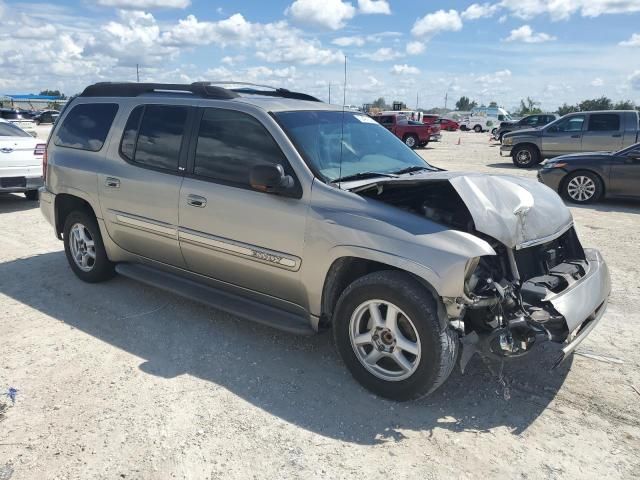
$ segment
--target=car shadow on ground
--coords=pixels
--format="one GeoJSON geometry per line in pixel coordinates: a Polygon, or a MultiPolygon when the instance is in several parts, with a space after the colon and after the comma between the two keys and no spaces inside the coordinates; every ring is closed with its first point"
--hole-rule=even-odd
{"type": "Polygon", "coordinates": [[[0,193],[0,214],[16,212],[23,211],[35,208],[38,208],[39,205],[37,201],[30,201],[25,198],[23,194],[12,194],[0,193]]]}
{"type": "Polygon", "coordinates": [[[376,397],[359,386],[351,377],[338,359],[328,333],[307,337],[294,336],[254,324],[121,277],[101,284],[85,284],[72,274],[61,251],[0,263],[0,293],[40,311],[55,321],[59,321],[143,359],[138,368],[150,375],[167,378],[188,374],[225,389],[269,413],[309,431],[348,442],[367,445],[404,439],[406,431],[418,432],[428,437],[435,429],[482,432],[497,427],[506,427],[515,434],[523,432],[547,407],[563,384],[571,365],[571,357],[556,370],[550,370],[559,348],[544,345],[527,357],[504,364],[503,375],[499,376],[500,364],[492,363],[487,367],[479,357],[474,357],[463,376],[457,368],[447,382],[431,396],[413,402],[399,403],[376,397]]]}
{"type": "MultiPolygon", "coordinates": [[[[500,169],[505,169],[514,171],[518,171],[525,170],[515,166],[511,160],[509,160],[504,162],[487,164],[486,166],[488,167],[500,169]]],[[[543,167],[540,165],[535,165],[527,170],[539,170],[543,167]]]]}

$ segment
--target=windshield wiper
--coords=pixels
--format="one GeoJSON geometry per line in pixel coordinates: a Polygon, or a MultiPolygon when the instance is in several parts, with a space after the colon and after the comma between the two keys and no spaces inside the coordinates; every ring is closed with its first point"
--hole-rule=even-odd
{"type": "Polygon", "coordinates": [[[332,180],[332,183],[335,183],[347,181],[365,179],[375,177],[383,177],[396,178],[399,176],[395,173],[386,173],[378,172],[369,171],[365,172],[359,172],[354,174],[348,175],[332,180]]]}
{"type": "Polygon", "coordinates": [[[426,170],[431,170],[431,169],[427,167],[417,166],[412,166],[393,172],[396,175],[400,175],[419,171],[426,170]]]}

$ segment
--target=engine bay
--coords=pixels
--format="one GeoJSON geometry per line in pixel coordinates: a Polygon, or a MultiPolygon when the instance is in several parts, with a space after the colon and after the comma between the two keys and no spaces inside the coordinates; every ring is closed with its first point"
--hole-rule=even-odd
{"type": "Polygon", "coordinates": [[[479,257],[467,267],[463,298],[444,300],[457,303],[451,310],[457,313],[451,324],[461,335],[468,357],[476,352],[501,357],[521,356],[531,350],[535,344],[545,341],[563,342],[569,334],[565,318],[554,309],[548,299],[568,288],[585,274],[587,266],[585,255],[573,227],[551,241],[520,249],[510,248],[493,238],[478,231],[467,207],[449,181],[432,181],[426,189],[424,183],[387,185],[382,188],[367,190],[359,194],[381,201],[448,227],[475,235],[489,243],[498,255],[479,257]]]}

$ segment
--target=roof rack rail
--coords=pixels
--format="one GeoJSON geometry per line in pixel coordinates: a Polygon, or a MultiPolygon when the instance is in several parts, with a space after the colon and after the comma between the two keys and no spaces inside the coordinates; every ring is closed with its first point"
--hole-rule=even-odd
{"type": "Polygon", "coordinates": [[[240,96],[236,92],[221,87],[208,85],[198,82],[190,84],[137,83],[129,82],[100,82],[86,87],[84,91],[79,95],[82,97],[98,97],[113,96],[132,97],[154,92],[179,92],[190,93],[204,98],[221,99],[232,99],[240,96]]]}
{"type": "Polygon", "coordinates": [[[321,100],[308,94],[288,90],[288,89],[261,84],[256,84],[247,82],[229,81],[205,81],[201,82],[195,82],[191,85],[213,86],[211,85],[228,85],[241,86],[238,88],[229,88],[228,90],[239,93],[287,98],[317,102],[321,102],[321,100]],[[251,87],[269,88],[274,91],[259,90],[251,87]]]}

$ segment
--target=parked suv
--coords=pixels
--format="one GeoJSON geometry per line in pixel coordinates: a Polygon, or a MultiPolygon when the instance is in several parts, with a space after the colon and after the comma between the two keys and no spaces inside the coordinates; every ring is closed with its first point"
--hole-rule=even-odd
{"type": "Polygon", "coordinates": [[[535,114],[526,116],[519,120],[515,121],[505,121],[501,122],[499,127],[494,134],[494,139],[502,142],[503,135],[510,132],[527,128],[540,128],[557,119],[559,117],[554,114],[535,114]]]}
{"type": "Polygon", "coordinates": [[[570,213],[556,193],[540,183],[519,177],[447,172],[433,167],[370,117],[317,101],[314,97],[281,89],[225,88],[208,84],[175,85],[134,83],[93,85],[67,104],[51,134],[44,159],[45,185],[41,190],[41,209],[63,243],[70,267],[81,280],[100,283],[116,273],[194,299],[257,322],[301,334],[331,329],[338,351],[353,376],[374,393],[402,401],[431,393],[448,377],[462,348],[461,367],[478,354],[501,359],[523,356],[545,341],[565,343],[560,361],[590,333],[604,313],[610,289],[608,269],[598,250],[582,249],[570,213]]]}

